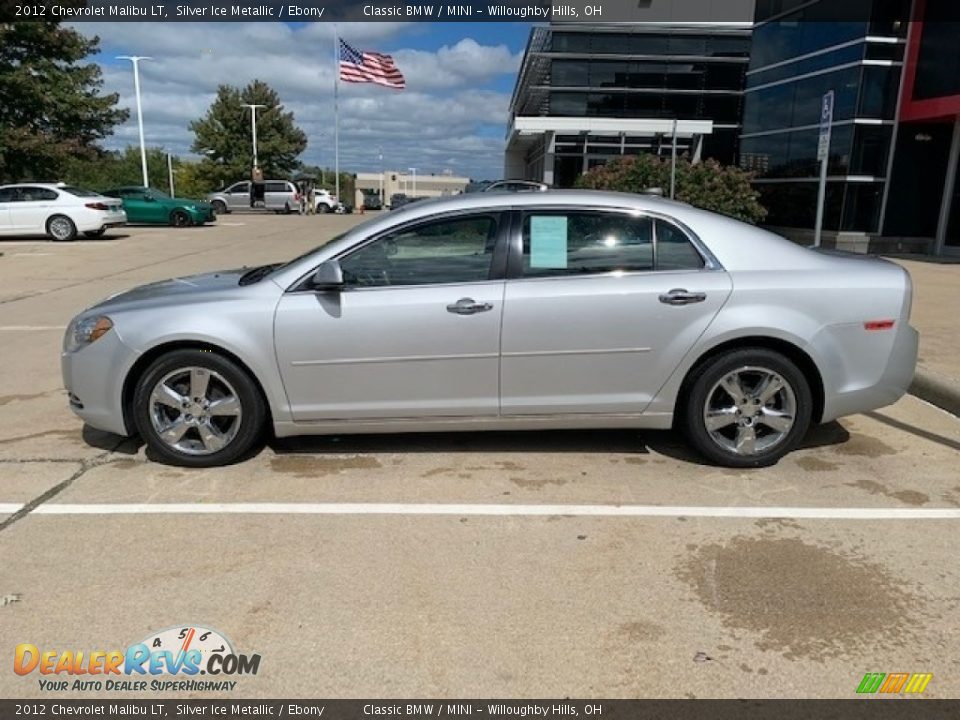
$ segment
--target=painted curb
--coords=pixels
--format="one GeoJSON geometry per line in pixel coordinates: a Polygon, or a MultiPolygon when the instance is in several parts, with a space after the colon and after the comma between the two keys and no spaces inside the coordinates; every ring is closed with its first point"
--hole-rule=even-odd
{"type": "Polygon", "coordinates": [[[960,416],[960,383],[946,379],[942,376],[930,373],[921,369],[917,369],[912,383],[908,392],[913,395],[955,415],[960,416]]]}

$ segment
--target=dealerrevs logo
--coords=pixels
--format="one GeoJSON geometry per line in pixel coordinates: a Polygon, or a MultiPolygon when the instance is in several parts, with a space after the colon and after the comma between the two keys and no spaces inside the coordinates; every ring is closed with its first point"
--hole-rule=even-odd
{"type": "Polygon", "coordinates": [[[82,690],[92,691],[155,690],[167,691],[186,690],[233,690],[237,683],[232,677],[257,674],[261,658],[259,654],[242,654],[235,652],[229,640],[216,630],[196,625],[182,625],[149,634],[143,641],[131,645],[125,650],[83,650],[42,648],[30,643],[16,645],[14,656],[14,672],[24,677],[36,673],[45,677],[37,678],[41,689],[53,691],[82,690]],[[71,680],[51,676],[89,676],[71,680]],[[201,681],[197,676],[209,676],[201,681]],[[174,681],[166,678],[182,678],[174,681]]]}

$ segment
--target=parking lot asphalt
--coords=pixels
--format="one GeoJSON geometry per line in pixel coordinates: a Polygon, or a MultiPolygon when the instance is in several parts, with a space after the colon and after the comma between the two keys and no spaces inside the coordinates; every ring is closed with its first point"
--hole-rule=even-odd
{"type": "Polygon", "coordinates": [[[83,696],[41,691],[37,674],[20,678],[10,670],[14,644],[30,642],[46,649],[122,649],[158,629],[197,623],[222,631],[241,652],[262,655],[259,674],[239,679],[233,697],[853,697],[864,672],[930,672],[926,697],[960,695],[960,572],[953,543],[960,521],[960,420],[910,396],[885,409],[815,428],[800,449],[769,470],[741,471],[704,466],[673,433],[631,431],[335,437],[274,441],[251,460],[228,468],[191,471],[150,462],[139,443],[87,429],[69,412],[58,369],[62,330],[72,315],[105,296],[140,283],[216,269],[284,260],[324,241],[363,218],[348,216],[230,215],[205,228],[129,228],[98,241],[55,244],[41,240],[0,242],[0,654],[0,697],[83,696]]]}

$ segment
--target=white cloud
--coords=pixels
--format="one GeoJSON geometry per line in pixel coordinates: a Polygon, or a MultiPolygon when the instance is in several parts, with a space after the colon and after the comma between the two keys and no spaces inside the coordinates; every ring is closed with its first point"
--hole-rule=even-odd
{"type": "MultiPolygon", "coordinates": [[[[308,136],[309,146],[303,157],[306,163],[333,166],[333,39],[331,26],[317,22],[295,29],[279,23],[169,23],[85,23],[74,26],[86,35],[99,35],[107,57],[96,57],[104,66],[105,92],[119,92],[122,106],[132,109],[130,121],[117,129],[107,146],[118,147],[137,142],[132,73],[128,64],[115,64],[109,57],[116,54],[150,55],[155,59],[141,64],[141,86],[147,144],[165,146],[177,154],[187,154],[193,139],[188,122],[204,115],[220,84],[243,85],[260,78],[277,90],[285,107],[308,136]]],[[[482,45],[470,37],[432,52],[416,49],[400,49],[392,53],[407,82],[407,91],[397,91],[370,85],[340,84],[341,168],[354,171],[378,170],[378,148],[382,148],[386,169],[401,169],[416,165],[423,172],[440,172],[446,169],[473,177],[498,178],[502,172],[503,138],[510,94],[479,89],[500,75],[514,76],[521,59],[504,45],[482,45]]],[[[374,49],[389,37],[392,45],[402,44],[403,33],[416,32],[415,26],[399,23],[341,23],[340,34],[360,49],[374,49]]]]}

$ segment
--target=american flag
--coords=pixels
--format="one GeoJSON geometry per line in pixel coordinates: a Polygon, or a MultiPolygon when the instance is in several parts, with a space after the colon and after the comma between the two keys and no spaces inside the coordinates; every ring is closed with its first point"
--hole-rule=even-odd
{"type": "Polygon", "coordinates": [[[405,79],[396,67],[391,56],[372,52],[360,52],[350,46],[341,39],[339,43],[339,67],[340,79],[347,82],[363,83],[368,82],[374,83],[395,89],[405,89],[405,79]]]}

